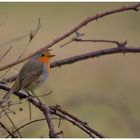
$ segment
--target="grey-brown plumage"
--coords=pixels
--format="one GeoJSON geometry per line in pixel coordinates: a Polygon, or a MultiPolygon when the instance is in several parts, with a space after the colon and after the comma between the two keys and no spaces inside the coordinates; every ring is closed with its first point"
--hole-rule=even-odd
{"type": "MultiPolygon", "coordinates": [[[[45,60],[43,59],[42,58],[43,61],[39,61],[38,58],[41,57],[45,57],[45,54],[41,56],[39,55],[41,54],[38,54],[36,55],[27,62],[24,64],[19,73],[16,80],[11,89],[3,98],[1,102],[0,100],[0,105],[1,105],[6,101],[7,101],[11,94],[14,92],[18,91],[22,89],[25,90],[30,91],[36,88],[45,81],[48,77],[48,69],[49,67],[45,64],[42,62],[45,60]]],[[[54,56],[49,54],[51,53],[47,53],[46,59],[48,64],[49,64],[49,60],[48,62],[49,57],[50,57],[54,56]]]]}

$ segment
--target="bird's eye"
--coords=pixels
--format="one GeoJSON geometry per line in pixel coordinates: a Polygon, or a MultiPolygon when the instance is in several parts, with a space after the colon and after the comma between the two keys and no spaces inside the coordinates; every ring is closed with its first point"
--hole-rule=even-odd
{"type": "Polygon", "coordinates": [[[43,57],[46,55],[44,53],[40,55],[43,57]]]}

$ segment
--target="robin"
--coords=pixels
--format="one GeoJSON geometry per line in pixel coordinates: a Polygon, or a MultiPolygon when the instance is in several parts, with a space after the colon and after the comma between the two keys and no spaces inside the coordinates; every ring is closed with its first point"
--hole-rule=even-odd
{"type": "Polygon", "coordinates": [[[16,92],[22,89],[22,90],[27,91],[32,91],[42,84],[43,83],[48,79],[48,77],[50,70],[50,61],[51,57],[53,57],[56,55],[51,55],[49,51],[40,51],[40,52],[36,54],[25,63],[21,69],[11,89],[3,98],[1,102],[0,100],[0,105],[1,105],[6,101],[9,99],[10,95],[14,92],[16,92]]]}

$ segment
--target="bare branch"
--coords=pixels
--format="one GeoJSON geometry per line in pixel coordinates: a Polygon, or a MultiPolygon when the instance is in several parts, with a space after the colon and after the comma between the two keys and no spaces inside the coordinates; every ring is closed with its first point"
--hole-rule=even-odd
{"type": "MultiPolygon", "coordinates": [[[[9,120],[15,129],[16,131],[17,129],[17,128],[12,120],[7,113],[2,105],[1,104],[2,109],[9,120]]],[[[21,139],[22,137],[19,131],[17,131],[17,132],[20,137],[21,139]]]]}
{"type": "Polygon", "coordinates": [[[64,59],[56,61],[52,63],[51,64],[52,69],[54,67],[58,67],[68,64],[72,64],[72,63],[87,59],[92,58],[98,57],[106,55],[121,53],[140,53],[140,46],[139,48],[125,47],[118,47],[114,48],[104,49],[100,50],[91,52],[83,54],[78,55],[64,59]]]}
{"type": "MultiPolygon", "coordinates": [[[[49,109],[49,107],[48,107],[44,104],[41,102],[40,102],[34,98],[25,94],[21,92],[14,92],[15,96],[16,95],[21,99],[25,98],[29,98],[28,101],[29,101],[39,109],[42,111],[46,119],[48,125],[49,131],[49,136],[54,138],[58,138],[60,136],[56,135],[58,133],[56,132],[55,131],[54,126],[52,120],[50,116],[49,109]]],[[[11,89],[9,88],[4,85],[0,85],[0,89],[2,89],[6,91],[8,91],[11,89]]]]}
{"type": "MultiPolygon", "coordinates": [[[[36,119],[38,120],[34,120],[27,123],[21,126],[16,130],[12,133],[18,132],[16,131],[19,130],[33,123],[40,122],[41,121],[45,121],[47,119],[36,119]]],[[[10,135],[7,135],[9,136],[6,136],[7,139],[10,135]]]]}
{"type": "MultiPolygon", "coordinates": [[[[2,44],[0,44],[0,47],[3,47],[14,42],[19,41],[26,38],[30,37],[30,40],[32,40],[31,37],[31,33],[27,33],[27,34],[21,36],[13,39],[2,44]]],[[[37,28],[32,31],[32,34],[33,36],[36,35],[36,34],[38,31],[40,27],[40,17],[39,19],[37,28]]]]}
{"type": "MultiPolygon", "coordinates": [[[[94,136],[90,134],[92,133],[98,137],[101,138],[105,138],[105,136],[104,136],[95,130],[89,127],[86,122],[81,121],[80,119],[67,112],[63,110],[59,107],[57,106],[52,107],[50,108],[54,111],[52,113],[56,114],[56,112],[59,112],[63,114],[64,116],[62,117],[68,120],[70,120],[67,118],[66,117],[66,116],[71,117],[69,118],[74,120],[73,121],[72,124],[73,122],[76,126],[77,124],[78,123],[88,130],[88,131],[85,132],[88,132],[89,131],[91,133],[87,133],[92,137],[94,137],[94,136]]],[[[79,125],[78,126],[79,128],[79,125]]]]}
{"type": "Polygon", "coordinates": [[[100,43],[98,42],[103,43],[107,43],[116,44],[118,47],[121,43],[118,42],[120,41],[110,40],[98,39],[99,40],[87,39],[79,39],[77,38],[73,41],[80,42],[89,42],[100,43]]]}
{"type": "MultiPolygon", "coordinates": [[[[65,119],[78,127],[89,135],[89,136],[94,138],[95,136],[93,135],[95,135],[99,137],[103,137],[104,136],[99,133],[88,126],[86,125],[88,124],[82,121],[76,117],[75,117],[72,115],[71,115],[65,111],[61,109],[61,110],[57,108],[54,109],[54,107],[50,107],[50,108],[45,105],[41,102],[40,102],[34,98],[29,98],[29,101],[43,112],[48,124],[50,133],[52,133],[48,136],[53,137],[51,136],[55,137],[58,137],[58,133],[56,133],[54,128],[53,123],[49,123],[51,122],[50,112],[51,113],[60,117],[64,119],[65,119]],[[99,134],[101,135],[99,136],[98,136],[99,134]]],[[[25,98],[29,97],[25,94],[21,92],[15,92],[13,93],[21,99],[25,98]]],[[[5,85],[1,85],[0,83],[0,89],[7,91],[11,90],[10,89],[10,88],[5,85]]]]}
{"type": "Polygon", "coordinates": [[[74,33],[83,27],[91,22],[96,21],[96,20],[104,17],[110,15],[114,14],[128,11],[132,10],[136,11],[140,10],[138,8],[140,7],[140,3],[138,3],[131,6],[128,6],[124,7],[124,6],[120,8],[115,9],[106,11],[102,13],[98,14],[97,14],[94,16],[89,17],[84,20],[79,24],[70,30],[70,31],[55,39],[51,42],[35,52],[26,57],[21,59],[17,61],[15,61],[11,63],[0,67],[0,71],[4,70],[8,68],[23,62],[30,58],[31,57],[36,53],[42,50],[45,50],[51,47],[64,39],[68,37],[72,34],[74,33]]]}
{"type": "MultiPolygon", "coordinates": [[[[140,47],[135,48],[133,47],[127,47],[123,46],[123,44],[121,44],[121,46],[113,48],[99,50],[97,51],[93,51],[91,52],[78,55],[67,58],[52,62],[51,64],[51,68],[59,67],[65,65],[74,63],[80,61],[85,60],[91,58],[101,57],[101,56],[114,54],[121,53],[140,53],[140,47]]],[[[11,82],[15,80],[17,75],[14,75],[14,76],[4,79],[1,81],[0,80],[1,85],[4,81],[7,82],[11,82]]],[[[125,46],[125,41],[124,43],[125,46]]]]}

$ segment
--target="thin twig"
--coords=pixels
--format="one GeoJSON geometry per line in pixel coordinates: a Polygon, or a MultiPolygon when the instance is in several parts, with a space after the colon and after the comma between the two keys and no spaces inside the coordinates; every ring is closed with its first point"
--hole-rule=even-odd
{"type": "Polygon", "coordinates": [[[23,56],[27,49],[29,45],[38,32],[41,26],[40,19],[41,18],[39,18],[37,26],[35,30],[33,30],[35,31],[30,33],[30,38],[26,45],[27,46],[25,46],[23,51],[17,59],[16,61],[17,61],[23,56]]]}
{"type": "Polygon", "coordinates": [[[51,90],[51,91],[45,94],[43,94],[36,97],[44,97],[49,95],[52,94],[53,90],[51,90]]]}
{"type": "MultiPolygon", "coordinates": [[[[34,123],[46,120],[47,119],[36,119],[38,120],[34,120],[27,123],[23,125],[18,128],[16,128],[18,129],[12,132],[14,133],[27,126],[33,123],[34,123]]],[[[7,135],[9,136],[6,136],[7,139],[10,135],[7,135]]]]}
{"type": "MultiPolygon", "coordinates": [[[[42,119],[37,119],[29,122],[23,125],[18,128],[16,128],[18,129],[12,132],[13,133],[17,132],[17,130],[19,130],[31,124],[42,121],[46,121],[46,119],[44,118],[42,119]]],[[[54,119],[60,119],[58,118],[51,118],[54,119]]],[[[9,136],[6,136],[7,139],[10,135],[7,135],[9,136]]]]}
{"type": "Polygon", "coordinates": [[[13,47],[14,46],[10,46],[2,56],[1,55],[0,62],[2,61],[2,60],[8,53],[13,47]]]}
{"type": "Polygon", "coordinates": [[[77,31],[91,22],[96,21],[96,20],[104,17],[110,15],[114,14],[128,11],[132,10],[136,11],[140,10],[138,8],[140,7],[140,3],[139,3],[129,6],[124,7],[124,6],[120,8],[115,9],[106,11],[102,13],[97,14],[94,16],[89,17],[84,20],[79,24],[70,30],[70,31],[55,39],[51,42],[35,52],[26,57],[23,58],[17,61],[15,61],[11,63],[0,67],[0,71],[4,70],[8,68],[23,62],[32,57],[33,55],[42,50],[45,50],[51,47],[61,41],[68,37],[72,34],[76,32],[77,31]]]}
{"type": "Polygon", "coordinates": [[[76,36],[71,38],[71,40],[67,42],[60,46],[60,48],[66,46],[70,44],[77,39],[80,39],[78,38],[84,36],[84,34],[82,33],[80,33],[77,31],[75,32],[76,36]]]}
{"type": "Polygon", "coordinates": [[[98,39],[99,40],[87,39],[79,39],[77,38],[73,41],[80,42],[96,42],[94,43],[98,42],[99,44],[99,42],[103,43],[107,43],[116,44],[118,47],[121,43],[118,42],[120,41],[110,40],[98,39]]]}
{"type": "Polygon", "coordinates": [[[13,131],[12,134],[2,122],[0,122],[0,125],[9,135],[10,136],[13,138],[17,138],[17,137],[13,135],[13,131]]]}
{"type": "Polygon", "coordinates": [[[52,109],[51,112],[51,113],[56,115],[66,120],[74,125],[76,125],[78,127],[90,136],[90,137],[95,138],[94,134],[93,134],[88,130],[84,127],[78,122],[74,120],[68,116],[62,113],[57,111],[57,109],[54,109],[54,110],[51,108],[52,109]]]}
{"type": "Polygon", "coordinates": [[[98,137],[100,138],[104,138],[106,137],[97,131],[89,127],[86,122],[81,121],[80,119],[71,114],[66,111],[62,110],[61,108],[56,106],[57,107],[51,107],[51,108],[54,112],[57,111],[61,112],[62,114],[66,115],[77,122],[79,122],[81,125],[94,134],[98,137]]]}
{"type": "Polygon", "coordinates": [[[7,107],[11,106],[9,107],[13,106],[18,105],[25,102],[26,101],[19,101],[17,102],[8,104],[10,103],[6,104],[8,105],[3,105],[3,107],[7,107]]]}
{"type": "MultiPolygon", "coordinates": [[[[40,19],[40,17],[37,25],[37,27],[32,33],[32,35],[30,35],[30,39],[25,46],[23,51],[18,57],[16,60],[17,61],[23,56],[27,49],[29,45],[38,32],[41,26],[40,19]]],[[[11,46],[2,56],[0,59],[0,63],[2,60],[9,52],[13,47],[11,46]]],[[[10,70],[9,68],[0,78],[0,79],[4,77],[10,70]]]]}
{"type": "Polygon", "coordinates": [[[31,104],[32,103],[28,102],[29,108],[29,120],[33,119],[32,118],[32,115],[31,104]]]}
{"type": "MultiPolygon", "coordinates": [[[[31,33],[27,33],[27,34],[21,36],[13,39],[2,44],[0,44],[0,47],[3,47],[14,42],[16,42],[26,38],[30,37],[31,33]]],[[[36,34],[36,33],[38,29],[38,28],[35,29],[31,32],[34,34],[36,34]]],[[[39,17],[39,22],[37,23],[40,23],[40,19],[39,17]]],[[[40,28],[40,27],[39,26],[39,28],[40,28]]]]}
{"type": "MultiPolygon", "coordinates": [[[[17,130],[17,128],[12,120],[7,113],[2,105],[1,106],[5,114],[13,126],[14,126],[15,130],[17,130]]],[[[22,138],[22,137],[19,131],[16,132],[19,134],[20,138],[22,138]]]]}
{"type": "MultiPolygon", "coordinates": [[[[78,127],[85,132],[91,137],[95,137],[93,132],[92,131],[91,132],[89,128],[85,127],[86,126],[88,125],[86,125],[84,126],[85,122],[84,124],[83,121],[77,121],[75,120],[76,116],[75,118],[70,116],[70,115],[63,114],[63,112],[61,112],[55,109],[56,110],[52,109],[52,107],[49,108],[41,102],[40,102],[34,98],[29,98],[29,101],[43,112],[46,119],[48,123],[49,129],[49,131],[53,131],[51,133],[53,132],[53,136],[57,137],[59,136],[55,134],[58,134],[56,133],[54,128],[53,123],[49,123],[51,122],[50,112],[51,113],[60,117],[63,119],[65,119],[78,127]],[[49,117],[48,115],[49,113],[49,117]]],[[[14,94],[18,96],[21,99],[29,97],[25,94],[21,92],[14,92],[14,94]]],[[[7,91],[8,91],[11,89],[5,85],[0,84],[0,89],[7,91]]]]}

